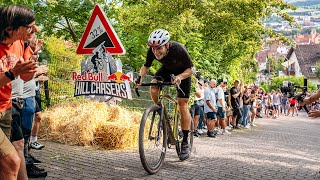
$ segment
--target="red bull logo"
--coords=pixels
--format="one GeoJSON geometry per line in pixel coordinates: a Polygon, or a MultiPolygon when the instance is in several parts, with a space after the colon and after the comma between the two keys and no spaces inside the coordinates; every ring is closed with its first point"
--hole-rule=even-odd
{"type": "Polygon", "coordinates": [[[98,72],[98,73],[94,75],[92,72],[84,72],[83,74],[75,73],[77,72],[72,72],[72,80],[79,81],[101,81],[103,80],[103,76],[102,72],[98,72]]]}
{"type": "Polygon", "coordinates": [[[127,81],[131,81],[131,78],[125,74],[124,74],[120,72],[115,72],[115,73],[108,76],[107,79],[113,81],[118,82],[116,83],[121,83],[127,81]]]}

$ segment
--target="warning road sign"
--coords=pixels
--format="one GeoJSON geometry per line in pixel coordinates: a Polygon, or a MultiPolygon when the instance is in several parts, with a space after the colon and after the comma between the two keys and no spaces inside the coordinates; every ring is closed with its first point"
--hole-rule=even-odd
{"type": "Polygon", "coordinates": [[[106,48],[106,50],[111,54],[125,54],[125,50],[111,24],[105,15],[103,11],[99,5],[96,5],[90,18],[79,45],[77,50],[77,54],[92,54],[93,49],[100,45],[103,41],[106,48]]]}

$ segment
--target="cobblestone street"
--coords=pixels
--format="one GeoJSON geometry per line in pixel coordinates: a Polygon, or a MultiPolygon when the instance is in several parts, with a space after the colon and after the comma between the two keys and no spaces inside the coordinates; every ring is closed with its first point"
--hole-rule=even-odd
{"type": "Polygon", "coordinates": [[[283,116],[277,119],[269,119],[265,118],[257,120],[257,127],[250,129],[243,129],[232,131],[232,135],[218,135],[217,138],[212,139],[205,136],[199,138],[195,138],[193,153],[189,160],[182,162],[179,161],[174,148],[168,150],[165,161],[160,171],[155,175],[149,176],[142,166],[139,157],[138,150],[126,151],[114,151],[98,150],[88,147],[82,147],[65,145],[46,141],[39,141],[47,146],[41,151],[33,151],[32,154],[37,158],[44,162],[40,165],[48,171],[48,180],[55,179],[73,180],[78,179],[170,179],[252,179],[275,180],[279,179],[283,180],[302,179],[320,179],[318,172],[320,171],[320,119],[309,119],[305,113],[300,113],[299,117],[283,116]]]}

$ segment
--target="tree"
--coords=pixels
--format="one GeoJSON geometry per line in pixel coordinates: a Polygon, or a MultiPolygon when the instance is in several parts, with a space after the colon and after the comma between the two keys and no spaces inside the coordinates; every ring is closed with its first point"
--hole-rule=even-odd
{"type": "MultiPolygon", "coordinates": [[[[247,77],[247,72],[241,70],[243,64],[247,63],[246,60],[253,59],[255,54],[262,46],[263,39],[267,34],[281,39],[285,38],[270,29],[266,29],[263,24],[265,18],[275,14],[293,24],[293,18],[281,10],[294,7],[280,0],[169,0],[114,0],[107,6],[103,6],[127,52],[126,56],[121,56],[123,63],[134,68],[135,70],[139,70],[140,66],[144,63],[147,50],[147,37],[154,29],[161,28],[167,29],[171,34],[172,40],[178,41],[185,45],[190,54],[195,66],[198,70],[202,71],[205,76],[218,78],[224,74],[228,75],[231,80],[236,78],[247,77]]],[[[84,30],[94,5],[92,0],[20,0],[10,0],[13,2],[27,1],[27,4],[34,9],[37,16],[37,23],[42,26],[42,31],[45,36],[53,35],[78,42],[84,30]]],[[[151,68],[151,72],[155,72],[161,64],[157,64],[151,68]]],[[[100,0],[97,0],[102,6],[106,1],[100,0]]],[[[254,80],[252,75],[250,79],[254,80]]]]}

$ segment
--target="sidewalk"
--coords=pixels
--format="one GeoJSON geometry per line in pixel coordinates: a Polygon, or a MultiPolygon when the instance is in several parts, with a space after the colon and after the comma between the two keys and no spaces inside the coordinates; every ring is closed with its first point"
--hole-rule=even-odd
{"type": "Polygon", "coordinates": [[[232,131],[232,135],[219,135],[215,138],[202,137],[194,139],[194,147],[192,156],[189,160],[182,162],[179,161],[174,148],[167,151],[166,158],[161,170],[155,175],[150,176],[146,173],[141,164],[139,157],[138,150],[126,151],[112,151],[98,150],[88,147],[71,146],[45,141],[39,141],[47,146],[41,151],[33,150],[32,154],[37,158],[44,162],[41,166],[45,168],[48,172],[48,176],[45,180],[58,179],[68,180],[83,179],[175,179],[241,179],[286,180],[299,179],[303,180],[320,179],[320,132],[320,119],[311,119],[307,117],[305,113],[300,113],[299,117],[283,116],[277,119],[265,118],[261,119],[257,119],[257,127],[250,129],[243,129],[232,131]]]}

